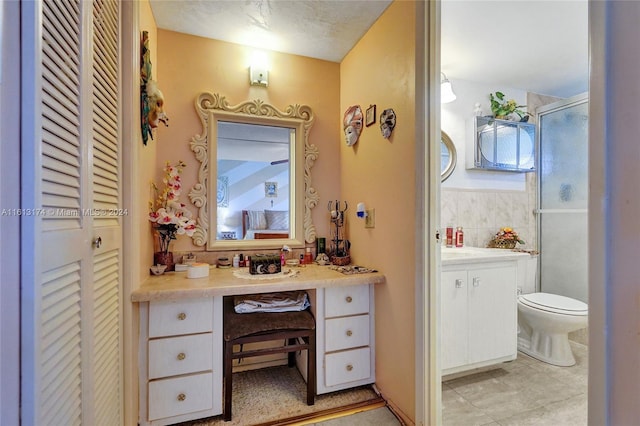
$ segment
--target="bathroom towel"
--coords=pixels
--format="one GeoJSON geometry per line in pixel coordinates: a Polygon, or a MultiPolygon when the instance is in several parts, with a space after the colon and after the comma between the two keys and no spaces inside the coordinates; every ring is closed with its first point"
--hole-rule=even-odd
{"type": "Polygon", "coordinates": [[[306,291],[286,291],[288,292],[267,293],[247,295],[234,296],[234,309],[236,313],[269,312],[282,312],[301,311],[307,309],[310,305],[306,291]]]}

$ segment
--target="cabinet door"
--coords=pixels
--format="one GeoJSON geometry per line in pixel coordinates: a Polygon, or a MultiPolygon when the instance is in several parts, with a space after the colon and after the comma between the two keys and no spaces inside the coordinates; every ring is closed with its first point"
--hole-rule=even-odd
{"type": "Polygon", "coordinates": [[[469,302],[468,309],[469,315],[473,320],[469,322],[469,363],[475,363],[511,355],[517,352],[517,330],[516,265],[510,266],[500,266],[469,270],[468,281],[468,290],[469,302]]]}
{"type": "Polygon", "coordinates": [[[468,321],[469,315],[467,293],[467,270],[460,271],[442,271],[441,276],[441,348],[442,363],[441,367],[443,370],[463,365],[468,363],[467,355],[468,349],[468,321]]]}

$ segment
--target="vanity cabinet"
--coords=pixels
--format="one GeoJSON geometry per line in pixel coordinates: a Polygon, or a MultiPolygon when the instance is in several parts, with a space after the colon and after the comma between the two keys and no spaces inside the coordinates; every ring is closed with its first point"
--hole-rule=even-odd
{"type": "MultiPolygon", "coordinates": [[[[375,383],[374,286],[385,282],[384,274],[376,273],[346,275],[326,267],[306,265],[295,278],[261,279],[240,279],[229,269],[211,268],[209,277],[189,280],[184,273],[177,272],[151,277],[138,289],[132,292],[132,301],[139,305],[139,424],[144,425],[164,425],[220,415],[223,407],[223,297],[248,294],[303,290],[307,291],[316,323],[316,393],[320,394],[375,383]]],[[[299,369],[306,381],[306,350],[295,353],[299,369]]]]}
{"type": "MultiPolygon", "coordinates": [[[[312,308],[316,321],[317,378],[316,383],[317,395],[376,382],[375,381],[374,306],[374,285],[361,285],[321,288],[310,294],[312,301],[312,308]]],[[[298,367],[306,381],[306,352],[298,352],[297,357],[298,367]]]]}
{"type": "Polygon", "coordinates": [[[515,359],[517,355],[517,261],[504,261],[500,262],[444,266],[441,275],[441,344],[442,374],[446,375],[515,359]]]}
{"type": "Polygon", "coordinates": [[[140,304],[140,408],[140,425],[163,425],[222,414],[222,297],[209,297],[198,299],[187,299],[172,301],[153,301],[140,304]]]}

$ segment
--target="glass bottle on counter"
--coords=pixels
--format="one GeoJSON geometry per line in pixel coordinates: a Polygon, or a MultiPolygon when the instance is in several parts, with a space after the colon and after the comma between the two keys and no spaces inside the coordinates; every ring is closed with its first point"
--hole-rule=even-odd
{"type": "Polygon", "coordinates": [[[461,227],[457,227],[456,233],[455,236],[455,246],[458,247],[463,247],[464,243],[464,239],[463,228],[461,227]]]}

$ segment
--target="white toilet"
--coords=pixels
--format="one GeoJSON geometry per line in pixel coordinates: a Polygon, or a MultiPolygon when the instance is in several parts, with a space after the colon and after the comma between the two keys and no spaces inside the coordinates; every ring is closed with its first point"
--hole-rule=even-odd
{"type": "Polygon", "coordinates": [[[572,366],[576,362],[569,344],[568,333],[587,327],[588,307],[584,302],[564,296],[546,293],[529,293],[531,282],[535,283],[535,276],[537,259],[534,256],[527,266],[527,274],[523,294],[518,297],[518,350],[530,356],[553,365],[562,366],[572,366]]]}

